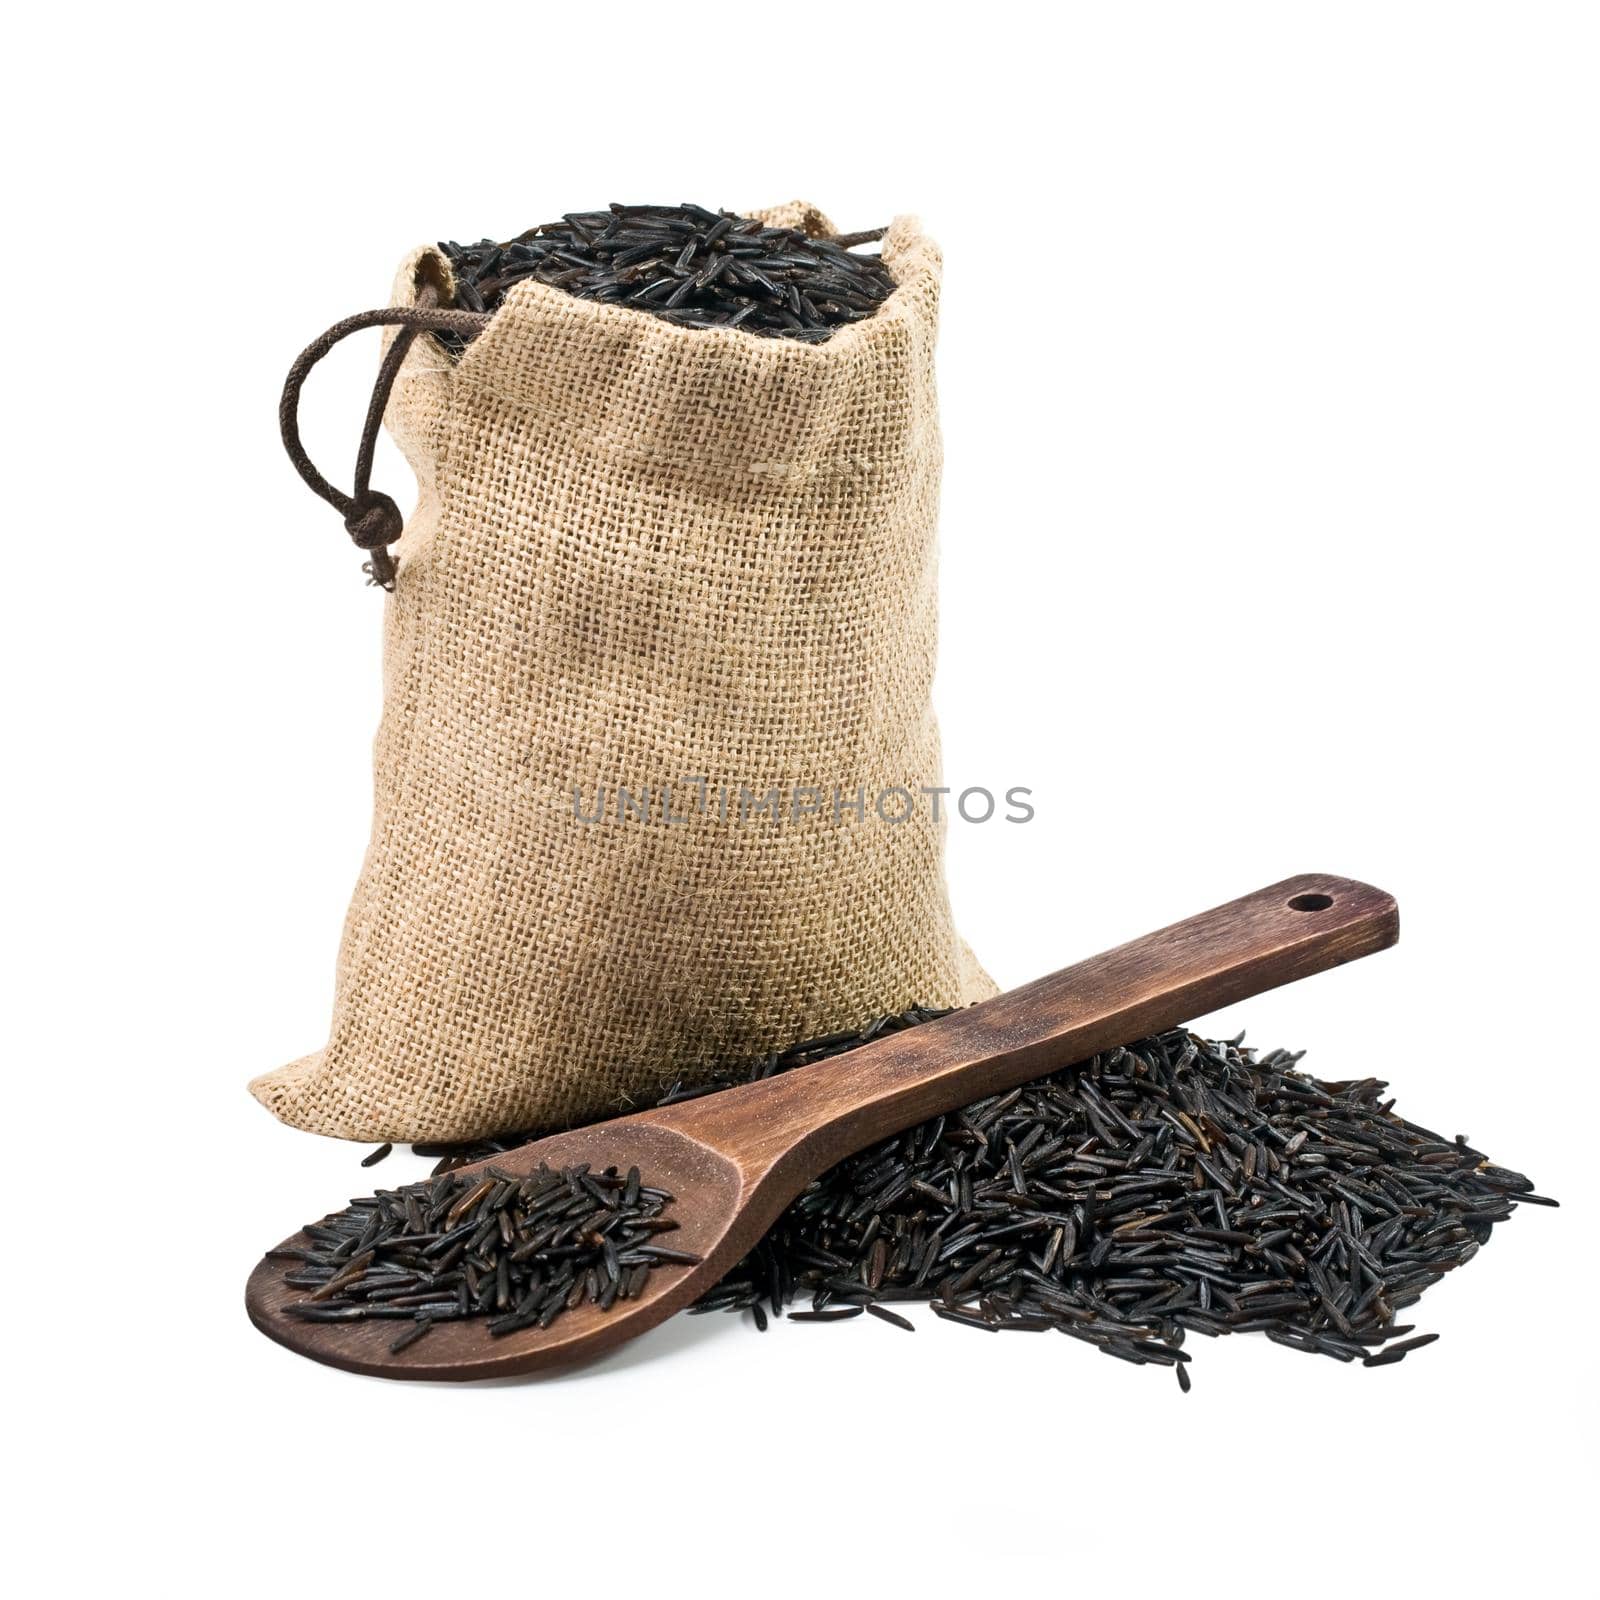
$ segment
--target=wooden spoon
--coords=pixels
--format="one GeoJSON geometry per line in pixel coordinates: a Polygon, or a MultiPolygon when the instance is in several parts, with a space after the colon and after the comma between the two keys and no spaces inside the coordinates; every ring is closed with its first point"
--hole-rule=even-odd
{"type": "MultiPolygon", "coordinates": [[[[659,1324],[713,1286],[757,1241],[808,1182],[850,1154],[916,1123],[1270,989],[1387,947],[1399,936],[1394,898],[1365,884],[1322,874],[1286,880],[980,1004],[786,1074],[664,1108],[559,1134],[490,1158],[494,1166],[516,1175],[585,1161],[595,1168],[638,1166],[646,1182],[676,1196],[666,1214],[681,1223],[669,1243],[702,1258],[697,1266],[657,1266],[638,1298],[619,1301],[607,1312],[587,1303],[551,1323],[494,1339],[479,1321],[442,1322],[414,1346],[391,1355],[395,1322],[312,1323],[287,1315],[281,1307],[304,1292],[283,1284],[284,1263],[263,1260],[250,1277],[245,1301],[256,1327],[297,1353],[347,1370],[390,1378],[464,1380],[523,1374],[592,1359],[659,1324]]],[[[299,1233],[279,1249],[305,1247],[299,1233]]]]}

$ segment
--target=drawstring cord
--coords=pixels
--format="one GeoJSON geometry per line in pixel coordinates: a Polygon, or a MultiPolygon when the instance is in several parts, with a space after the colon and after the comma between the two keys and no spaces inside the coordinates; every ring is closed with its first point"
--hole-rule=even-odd
{"type": "MultiPolygon", "coordinates": [[[[334,325],[303,351],[288,372],[279,408],[280,430],[287,454],[307,486],[342,514],[345,528],[355,545],[372,556],[364,566],[370,583],[385,590],[393,590],[396,568],[387,548],[401,537],[404,517],[391,497],[370,487],[370,479],[377,438],[396,377],[417,334],[451,332],[470,340],[492,321],[488,313],[437,308],[437,289],[429,283],[420,288],[417,306],[361,312],[334,325]],[[330,483],[310,460],[300,437],[298,417],[299,396],[312,369],[332,348],[350,334],[371,327],[395,327],[400,329],[380,365],[363,427],[354,474],[353,493],[347,495],[330,483]]],[[[881,228],[831,237],[834,244],[846,249],[882,238],[887,230],[881,228]]]]}
{"type": "MultiPolygon", "coordinates": [[[[340,512],[352,541],[372,557],[364,568],[372,584],[388,591],[394,587],[395,565],[388,549],[402,534],[404,517],[392,498],[369,485],[377,437],[396,377],[417,334],[451,332],[470,339],[492,320],[485,314],[421,305],[370,311],[351,316],[331,327],[301,353],[289,370],[279,407],[280,429],[286,452],[302,479],[316,494],[340,512]],[[350,334],[371,327],[396,327],[401,329],[385,355],[376,378],[359,445],[352,494],[346,494],[331,484],[310,460],[300,437],[298,416],[299,396],[312,369],[332,348],[350,334]]],[[[427,285],[421,294],[431,300],[437,292],[427,285]]]]}

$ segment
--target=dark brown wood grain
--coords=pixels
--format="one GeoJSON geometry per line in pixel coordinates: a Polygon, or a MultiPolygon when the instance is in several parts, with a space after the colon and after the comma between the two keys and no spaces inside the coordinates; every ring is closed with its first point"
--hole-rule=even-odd
{"type": "Polygon", "coordinates": [[[588,1305],[557,1318],[551,1326],[492,1339],[478,1323],[446,1323],[399,1356],[388,1352],[395,1324],[315,1324],[298,1322],[280,1309],[300,1292],[283,1286],[281,1264],[262,1260],[246,1286],[249,1315],[264,1333],[301,1354],[348,1370],[396,1378],[460,1380],[536,1372],[591,1359],[648,1330],[697,1299],[754,1244],[807,1182],[847,1155],[905,1127],[1151,1033],[1387,947],[1398,938],[1398,911],[1392,896],[1359,882],[1315,873],[1291,879],[1153,933],[977,1006],[785,1075],[696,1100],[554,1136],[492,1159],[510,1173],[586,1161],[598,1167],[638,1165],[648,1181],[676,1195],[669,1213],[681,1226],[672,1243],[703,1257],[699,1266],[657,1268],[640,1298],[618,1303],[607,1313],[588,1305]]]}

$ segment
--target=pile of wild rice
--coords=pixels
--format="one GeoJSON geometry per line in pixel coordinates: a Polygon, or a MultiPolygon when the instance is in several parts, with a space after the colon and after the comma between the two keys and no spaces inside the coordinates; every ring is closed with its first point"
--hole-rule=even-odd
{"type": "Polygon", "coordinates": [[[690,328],[742,328],[753,334],[821,342],[843,325],[869,317],[893,290],[894,283],[879,256],[852,254],[852,247],[880,238],[883,230],[832,239],[813,239],[794,229],[768,227],[755,220],[686,203],[678,206],[614,205],[604,211],[573,214],[529,230],[510,242],[440,243],[456,278],[455,305],[472,311],[495,311],[514,285],[530,277],[582,298],[631,307],[690,328]]]}
{"type": "MultiPolygon", "coordinates": [[[[920,1125],[838,1164],[796,1199],[765,1239],[693,1308],[751,1311],[758,1327],[802,1297],[810,1304],[790,1320],[837,1320],[871,1311],[909,1328],[880,1302],[926,1301],[941,1318],[988,1331],[1058,1329],[1126,1361],[1174,1366],[1186,1389],[1184,1334],[1258,1331],[1288,1347],[1377,1367],[1433,1340],[1396,1318],[1446,1272],[1466,1263],[1519,1202],[1550,1205],[1522,1175],[1494,1165],[1461,1138],[1447,1139],[1396,1115],[1377,1078],[1322,1083],[1294,1069],[1299,1055],[1255,1052],[1173,1030],[920,1125]]],[[[794,1068],[938,1015],[916,1011],[878,1021],[864,1033],[816,1039],[757,1065],[751,1079],[794,1068]]],[[[463,1147],[417,1146],[449,1166],[527,1141],[516,1136],[463,1147]]],[[[731,1086],[726,1081],[667,1092],[671,1101],[731,1086]]]]}
{"type": "Polygon", "coordinates": [[[782,1306],[807,1293],[814,1310],[886,1300],[926,1300],[941,1317],[988,1330],[1061,1330],[1125,1360],[1178,1366],[1185,1387],[1183,1334],[1258,1331],[1294,1349],[1385,1366],[1436,1335],[1413,1337],[1395,1315],[1473,1254],[1520,1201],[1550,1205],[1523,1175],[1490,1164],[1480,1152],[1397,1117],[1376,1078],[1324,1084],[1292,1069],[1299,1057],[1280,1051],[1264,1056],[1176,1031],[1107,1054],[914,1129],[843,1162],[801,1195],[763,1242],[695,1308],[782,1306]]]}
{"type": "Polygon", "coordinates": [[[660,1215],[673,1196],[642,1184],[639,1170],[592,1172],[586,1164],[554,1170],[542,1163],[537,1172],[523,1179],[490,1167],[476,1176],[437,1175],[429,1181],[351,1201],[350,1207],[304,1229],[310,1248],[272,1251],[268,1258],[295,1262],[284,1282],[308,1291],[305,1299],[287,1304],[284,1311],[306,1321],[331,1322],[395,1319],[410,1323],[389,1346],[395,1354],[424,1337],[439,1322],[484,1317],[489,1334],[499,1337],[531,1326],[548,1327],[555,1317],[588,1299],[603,1308],[640,1293],[652,1268],[667,1262],[693,1263],[699,1258],[655,1244],[655,1236],[678,1225],[660,1215]]]}

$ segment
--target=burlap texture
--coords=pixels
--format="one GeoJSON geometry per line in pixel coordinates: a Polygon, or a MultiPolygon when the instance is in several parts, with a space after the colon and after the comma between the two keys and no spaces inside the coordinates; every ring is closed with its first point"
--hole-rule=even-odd
{"type": "MultiPolygon", "coordinates": [[[[384,711],[376,740],[374,830],[344,929],[327,1047],[251,1082],[252,1093],[287,1124],[355,1139],[461,1139],[512,1128],[561,1126],[616,1113],[680,1075],[697,1076],[909,1004],[961,1005],[994,992],[952,925],[942,870],[943,830],[920,795],[914,820],[889,824],[871,812],[871,797],[896,785],[913,793],[941,782],[938,737],[930,700],[936,641],[935,527],[941,456],[934,379],[940,255],[911,218],[896,221],[883,247],[898,288],[876,315],[817,344],[686,328],[524,281],[457,362],[429,338],[408,356],[385,419],[419,478],[385,621],[384,711]],[[690,812],[702,777],[710,803],[682,825],[618,820],[586,824],[600,790],[674,787],[674,812],[690,812]],[[736,819],[739,790],[819,788],[830,802],[801,820],[736,819]],[[833,790],[869,796],[869,816],[833,815],[833,790]],[[722,785],[735,799],[727,822],[717,815],[722,785]]],[[[449,279],[444,258],[425,249],[403,264],[396,301],[409,303],[421,273],[449,279]]],[[[766,214],[779,224],[833,231],[815,208],[796,203],[766,214]]]]}

